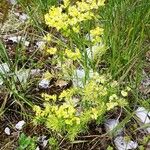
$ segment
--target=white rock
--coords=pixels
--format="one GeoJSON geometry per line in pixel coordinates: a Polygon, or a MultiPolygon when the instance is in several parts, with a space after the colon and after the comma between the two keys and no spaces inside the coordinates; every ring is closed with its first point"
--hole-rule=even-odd
{"type": "MultiPolygon", "coordinates": [[[[85,72],[84,69],[76,69],[73,76],[73,84],[74,86],[83,87],[84,84],[83,84],[85,76],[85,72]]],[[[90,79],[93,75],[93,71],[91,70],[90,69],[89,73],[90,79]]]]}
{"type": "Polygon", "coordinates": [[[28,15],[23,13],[21,14],[17,12],[14,12],[14,13],[18,18],[19,16],[19,20],[23,22],[25,22],[28,18],[29,20],[29,16],[28,15]]]}
{"type": "Polygon", "coordinates": [[[81,87],[83,87],[83,81],[85,76],[85,72],[82,68],[81,70],[79,69],[78,68],[75,72],[74,76],[73,77],[73,85],[81,87]]]}
{"type": "Polygon", "coordinates": [[[40,137],[42,142],[47,138],[45,137],[47,136],[43,135],[40,137]]]}
{"type": "Polygon", "coordinates": [[[43,41],[38,41],[36,44],[36,45],[39,49],[43,50],[44,46],[45,46],[45,42],[43,41]]]}
{"type": "Polygon", "coordinates": [[[51,80],[46,79],[42,79],[39,83],[39,87],[45,89],[47,89],[49,87],[50,81],[51,80]]]}
{"type": "MultiPolygon", "coordinates": [[[[107,132],[109,132],[116,128],[119,123],[120,122],[116,119],[109,119],[105,122],[104,126],[105,124],[105,128],[107,132]]],[[[117,130],[115,134],[118,135],[122,134],[122,129],[115,129],[117,130]]]]}
{"type": "Polygon", "coordinates": [[[38,69],[31,69],[33,70],[26,69],[22,69],[18,71],[17,70],[16,75],[18,79],[21,83],[26,83],[28,78],[31,76],[35,76],[41,73],[39,72],[42,70],[38,69]]]}
{"type": "Polygon", "coordinates": [[[32,76],[36,76],[40,74],[41,70],[39,69],[32,69],[30,72],[31,77],[32,76]]]}
{"type": "MultiPolygon", "coordinates": [[[[149,124],[150,126],[150,118],[149,120],[150,116],[150,112],[149,112],[143,107],[138,107],[136,111],[135,110],[135,114],[143,124],[147,124],[148,125],[149,124]]],[[[150,133],[150,127],[149,127],[145,129],[148,131],[146,132],[150,133]]]]}
{"type": "MultiPolygon", "coordinates": [[[[91,59],[95,56],[95,53],[96,55],[98,51],[102,52],[97,54],[100,55],[101,53],[101,56],[104,52],[103,53],[104,44],[105,43],[101,42],[97,44],[92,46],[93,47],[90,47],[86,48],[88,58],[91,59]]],[[[90,35],[89,37],[88,33],[85,37],[86,39],[90,41],[93,40],[93,36],[90,35]]]]}
{"type": "Polygon", "coordinates": [[[81,69],[77,69],[75,75],[74,76],[73,83],[74,85],[79,87],[83,87],[84,83],[83,84],[85,76],[85,71],[83,69],[79,70],[81,69]]]}
{"type": "Polygon", "coordinates": [[[138,146],[137,142],[131,141],[125,141],[123,136],[119,136],[115,138],[114,142],[117,149],[118,150],[132,150],[137,148],[138,146]]]}
{"type": "Polygon", "coordinates": [[[12,5],[16,5],[17,3],[17,1],[15,0],[9,0],[12,5]]]}
{"type": "Polygon", "coordinates": [[[10,36],[12,37],[8,37],[7,39],[13,41],[11,42],[19,43],[20,41],[24,42],[25,47],[26,46],[29,46],[30,42],[25,40],[25,38],[21,36],[10,36]]]}
{"type": "Polygon", "coordinates": [[[24,38],[20,36],[10,36],[12,37],[8,37],[7,39],[13,41],[11,42],[16,42],[17,43],[22,39],[23,41],[24,38]]]}
{"type": "Polygon", "coordinates": [[[28,18],[29,20],[29,16],[28,15],[23,13],[24,14],[19,15],[19,19],[23,22],[27,20],[28,18]]]}
{"type": "Polygon", "coordinates": [[[19,17],[20,13],[16,12],[13,13],[18,17],[19,17]]]}
{"type": "MultiPolygon", "coordinates": [[[[20,69],[19,71],[15,71],[17,72],[13,74],[15,77],[16,82],[18,79],[20,83],[27,83],[27,79],[31,76],[35,76],[41,73],[39,72],[42,70],[38,69],[32,69],[31,71],[28,69],[20,69]]],[[[4,64],[0,64],[0,74],[2,74],[6,73],[10,71],[8,66],[5,62],[4,64]]],[[[3,80],[0,76],[0,85],[2,85],[3,84],[3,80]]]]}
{"type": "Polygon", "coordinates": [[[37,138],[39,139],[36,139],[44,146],[42,147],[46,147],[48,143],[48,140],[46,140],[46,136],[44,135],[41,136],[37,138]]]}
{"type": "Polygon", "coordinates": [[[11,134],[10,129],[11,128],[6,127],[4,131],[7,135],[10,135],[11,134]]]}
{"type": "Polygon", "coordinates": [[[48,140],[44,140],[43,143],[43,147],[46,147],[48,143],[48,140]]]}
{"type": "Polygon", "coordinates": [[[24,44],[24,45],[28,47],[30,43],[29,41],[25,41],[24,44]]]}
{"type": "Polygon", "coordinates": [[[36,148],[35,150],[40,150],[39,146],[37,147],[36,148]]]}
{"type": "Polygon", "coordinates": [[[108,119],[105,123],[105,127],[107,132],[112,131],[119,123],[120,122],[116,119],[108,119]]]}
{"type": "Polygon", "coordinates": [[[91,48],[87,47],[89,48],[86,48],[87,54],[89,59],[92,59],[92,57],[97,49],[98,49],[98,48],[97,44],[96,46],[92,46],[91,48]]]}
{"type": "Polygon", "coordinates": [[[22,130],[22,129],[26,122],[23,120],[21,121],[19,121],[15,126],[16,129],[21,130],[22,130]]]}
{"type": "MultiPolygon", "coordinates": [[[[137,142],[131,141],[125,141],[123,136],[121,136],[122,132],[122,129],[118,129],[120,130],[117,130],[116,135],[114,142],[117,149],[118,150],[125,150],[136,149],[138,145],[137,142]]],[[[105,122],[105,127],[107,132],[112,131],[119,123],[120,122],[116,119],[110,119],[105,122]]]]}

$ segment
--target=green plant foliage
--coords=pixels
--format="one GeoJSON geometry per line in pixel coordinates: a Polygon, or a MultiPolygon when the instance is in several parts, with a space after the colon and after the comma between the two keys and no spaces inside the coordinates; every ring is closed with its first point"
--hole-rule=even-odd
{"type": "Polygon", "coordinates": [[[57,139],[56,139],[52,137],[52,138],[49,139],[49,143],[50,147],[51,150],[59,150],[59,145],[57,139]]]}
{"type": "MultiPolygon", "coordinates": [[[[40,123],[45,125],[48,128],[59,133],[65,134],[70,140],[74,140],[77,135],[82,132],[86,131],[88,123],[95,121],[100,124],[104,115],[107,112],[118,106],[119,107],[123,107],[127,105],[127,100],[124,98],[127,97],[128,93],[127,89],[119,91],[119,84],[115,81],[112,80],[110,75],[106,74],[101,75],[97,72],[92,71],[97,69],[97,65],[100,60],[102,55],[106,54],[106,49],[102,39],[103,35],[103,29],[99,21],[99,12],[101,7],[105,5],[103,0],[97,1],[80,1],[72,2],[68,0],[64,0],[63,4],[59,6],[52,6],[49,11],[45,16],[45,21],[49,28],[54,28],[57,33],[61,34],[66,41],[65,44],[62,39],[59,40],[55,38],[55,35],[48,33],[44,38],[46,42],[44,48],[46,51],[47,55],[53,56],[52,59],[53,64],[57,66],[57,65],[61,63],[61,68],[60,75],[62,72],[62,76],[68,76],[65,78],[74,80],[74,73],[77,68],[83,68],[83,72],[85,72],[84,83],[81,87],[75,85],[71,88],[63,91],[57,99],[57,95],[49,95],[45,93],[41,96],[46,100],[42,107],[36,105],[32,108],[35,112],[35,116],[34,121],[36,124],[40,123]],[[56,46],[54,47],[50,46],[52,42],[56,46]],[[96,57],[97,59],[93,56],[98,55],[99,53],[100,57],[96,57]],[[88,51],[86,47],[90,48],[88,51]]],[[[80,82],[83,79],[79,79],[80,82]]]]}
{"type": "Polygon", "coordinates": [[[136,68],[135,72],[139,74],[139,67],[141,70],[142,60],[144,55],[143,54],[148,50],[148,46],[149,44],[145,41],[149,39],[150,31],[149,33],[148,24],[150,23],[150,19],[149,15],[150,11],[149,6],[150,8],[150,4],[148,0],[120,0],[122,1],[114,0],[109,0],[109,1],[106,5],[103,12],[102,13],[101,17],[104,18],[104,33],[105,37],[104,37],[106,44],[109,48],[108,53],[108,55],[105,55],[105,61],[110,64],[109,65],[109,70],[110,70],[113,77],[119,78],[124,75],[123,79],[130,76],[127,76],[132,68],[136,66],[136,68]]]}
{"type": "Polygon", "coordinates": [[[108,76],[99,76],[98,74],[94,74],[94,75],[83,88],[70,88],[72,89],[65,90],[61,93],[57,101],[56,100],[54,95],[50,95],[44,94],[43,95],[46,101],[44,104],[44,109],[43,109],[38,106],[34,106],[33,110],[37,113],[36,114],[34,121],[36,123],[40,123],[44,124],[49,128],[53,130],[63,134],[67,134],[67,135],[70,140],[74,140],[74,139],[77,135],[79,133],[83,131],[87,128],[87,124],[94,120],[98,123],[100,123],[105,113],[110,110],[117,106],[123,107],[127,105],[127,102],[125,98],[128,95],[120,94],[124,92],[122,92],[119,94],[117,88],[118,90],[118,86],[115,81],[111,82],[108,76]],[[59,100],[60,104],[57,104],[59,100]]]}
{"type": "Polygon", "coordinates": [[[25,149],[35,150],[36,148],[36,138],[32,138],[27,136],[23,133],[22,132],[19,138],[19,144],[18,142],[19,145],[17,149],[18,150],[27,150],[25,149]]]}
{"type": "Polygon", "coordinates": [[[44,16],[45,14],[51,6],[59,4],[58,3],[58,1],[56,0],[31,0],[33,1],[29,0],[18,0],[18,5],[19,3],[22,7],[24,11],[25,10],[28,15],[30,16],[33,21],[34,25],[40,28],[42,28],[44,24],[44,16]]]}

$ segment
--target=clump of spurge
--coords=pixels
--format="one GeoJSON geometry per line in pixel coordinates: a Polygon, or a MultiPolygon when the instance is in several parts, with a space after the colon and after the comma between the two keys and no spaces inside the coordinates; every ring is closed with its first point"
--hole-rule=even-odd
{"type": "Polygon", "coordinates": [[[59,61],[63,62],[67,59],[71,59],[71,60],[80,62],[80,66],[81,65],[85,68],[89,67],[94,59],[95,54],[96,52],[96,58],[104,53],[105,53],[105,49],[104,45],[102,41],[103,29],[101,24],[100,23],[100,7],[105,5],[104,4],[104,0],[86,0],[78,1],[64,0],[62,5],[58,6],[52,6],[49,11],[45,16],[45,21],[48,26],[49,27],[53,30],[62,35],[61,36],[60,38],[57,38],[53,35],[49,33],[45,36],[44,40],[48,43],[45,47],[47,54],[54,55],[55,55],[55,64],[57,59],[57,61],[59,61]],[[50,42],[54,44],[49,44],[50,42]],[[86,49],[88,48],[89,50],[86,49]]]}
{"type": "MultiPolygon", "coordinates": [[[[110,110],[117,106],[118,107],[123,107],[128,104],[124,96],[120,93],[118,93],[118,84],[115,80],[111,82],[111,79],[107,76],[101,76],[96,73],[95,73],[93,77],[89,80],[85,87],[81,88],[74,87],[67,90],[65,90],[61,93],[57,99],[56,100],[56,95],[54,95],[42,94],[42,96],[45,100],[44,107],[42,108],[38,106],[34,106],[34,110],[36,114],[35,119],[34,118],[35,123],[40,123],[46,125],[46,127],[50,129],[59,133],[66,134],[69,139],[72,140],[80,133],[86,129],[87,129],[87,124],[91,122],[91,121],[95,121],[98,123],[101,121],[105,113],[110,110]]],[[[127,93],[127,90],[123,91],[127,93]]]]}
{"type": "MultiPolygon", "coordinates": [[[[74,2],[70,0],[64,0],[62,5],[58,6],[54,6],[50,8],[49,12],[45,16],[45,20],[47,25],[52,29],[53,33],[57,32],[55,35],[49,33],[43,38],[48,42],[45,46],[48,55],[52,55],[51,59],[51,64],[61,67],[60,74],[58,71],[55,77],[61,78],[69,80],[74,77],[74,73],[76,69],[81,68],[85,73],[84,81],[84,85],[80,87],[75,86],[67,90],[64,90],[59,96],[55,95],[48,95],[47,93],[43,93],[42,96],[45,100],[45,101],[42,107],[34,106],[35,115],[34,122],[44,124],[48,128],[59,133],[66,134],[69,139],[73,141],[78,134],[87,129],[87,124],[93,121],[100,122],[106,112],[116,107],[124,107],[127,103],[125,97],[127,97],[127,90],[122,91],[118,92],[118,86],[117,82],[112,80],[109,76],[105,75],[101,75],[95,71],[92,71],[98,69],[94,66],[94,53],[96,48],[96,56],[101,56],[105,51],[102,40],[103,29],[100,23],[100,7],[104,5],[104,0],[86,0],[78,1],[74,2]],[[60,35],[60,38],[56,38],[56,35],[60,35]],[[96,72],[91,76],[90,72],[96,72]]],[[[95,64],[99,64],[97,62],[95,64]]]]}
{"type": "Polygon", "coordinates": [[[68,0],[64,0],[63,2],[64,4],[58,7],[53,6],[45,16],[45,20],[47,25],[50,27],[55,27],[58,31],[61,30],[62,30],[68,33],[68,32],[72,31],[77,32],[77,33],[81,31],[82,26],[80,26],[80,23],[82,23],[85,21],[90,20],[97,19],[98,16],[95,16],[96,12],[99,8],[99,7],[104,5],[104,0],[84,0],[75,2],[68,0]]]}

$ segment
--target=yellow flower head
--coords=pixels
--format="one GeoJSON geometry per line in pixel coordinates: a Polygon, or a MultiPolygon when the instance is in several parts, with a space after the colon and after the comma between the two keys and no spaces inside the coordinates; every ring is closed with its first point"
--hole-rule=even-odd
{"type": "Polygon", "coordinates": [[[77,124],[80,124],[80,118],[78,117],[74,117],[75,120],[77,124]]]}
{"type": "Polygon", "coordinates": [[[79,50],[80,49],[76,49],[76,52],[71,52],[73,51],[67,49],[66,48],[65,53],[67,56],[69,58],[73,60],[76,60],[81,58],[81,54],[79,50]]]}
{"type": "Polygon", "coordinates": [[[74,122],[70,119],[66,119],[65,122],[67,125],[72,125],[73,123],[74,122]]]}
{"type": "Polygon", "coordinates": [[[112,109],[117,106],[118,106],[118,103],[116,102],[110,102],[106,104],[107,108],[108,111],[112,109]]]}
{"type": "Polygon", "coordinates": [[[104,30],[105,29],[98,27],[96,27],[96,28],[90,31],[91,36],[95,36],[102,35],[104,30]]]}
{"type": "Polygon", "coordinates": [[[76,6],[74,4],[72,7],[71,5],[68,9],[68,15],[72,17],[76,17],[80,15],[80,14],[76,6]]]}
{"type": "Polygon", "coordinates": [[[48,71],[46,71],[43,76],[43,78],[48,80],[52,78],[53,77],[51,73],[48,71]]]}
{"type": "Polygon", "coordinates": [[[127,97],[128,95],[128,93],[127,92],[122,90],[121,93],[123,97],[127,97]]]}
{"type": "Polygon", "coordinates": [[[63,0],[64,5],[63,3],[64,8],[65,8],[70,4],[70,0],[63,0]]]}
{"type": "Polygon", "coordinates": [[[55,95],[51,95],[44,93],[42,93],[42,97],[47,101],[51,100],[56,101],[57,100],[57,96],[55,95]]]}
{"type": "Polygon", "coordinates": [[[92,116],[91,114],[92,119],[97,119],[98,115],[98,110],[96,108],[92,108],[92,116]]]}
{"type": "Polygon", "coordinates": [[[127,91],[131,91],[131,88],[128,86],[126,87],[127,91]]]}
{"type": "Polygon", "coordinates": [[[75,28],[75,26],[72,28],[75,33],[79,33],[80,31],[80,30],[79,26],[76,26],[75,28]]]}
{"type": "Polygon", "coordinates": [[[53,47],[49,48],[46,50],[48,54],[49,53],[51,55],[52,55],[56,54],[57,50],[56,47],[53,47]]]}
{"type": "Polygon", "coordinates": [[[39,116],[40,115],[42,111],[40,107],[36,105],[33,106],[33,111],[37,112],[36,113],[36,116],[39,116]]]}
{"type": "MultiPolygon", "coordinates": [[[[97,9],[104,4],[104,0],[90,0],[84,1],[86,0],[78,1],[72,5],[70,5],[71,0],[64,0],[64,4],[58,7],[53,6],[53,7],[50,8],[49,13],[48,12],[45,16],[45,20],[46,24],[50,27],[55,27],[58,31],[62,29],[67,32],[67,31],[75,25],[79,25],[79,23],[86,20],[90,20],[98,16],[94,13],[93,9],[94,10],[97,9]],[[65,10],[64,12],[62,11],[65,10]]],[[[102,31],[97,29],[96,31],[98,32],[102,31]]],[[[65,32],[64,33],[65,35],[65,32]]]]}
{"type": "Polygon", "coordinates": [[[110,96],[109,99],[111,101],[119,99],[117,98],[119,97],[115,94],[114,94],[110,96]]]}
{"type": "Polygon", "coordinates": [[[50,42],[52,38],[52,36],[49,32],[45,37],[44,35],[44,40],[50,42]]]}

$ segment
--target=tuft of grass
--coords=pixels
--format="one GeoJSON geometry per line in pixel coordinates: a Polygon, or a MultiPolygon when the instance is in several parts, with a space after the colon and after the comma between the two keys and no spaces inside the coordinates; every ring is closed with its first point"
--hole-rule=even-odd
{"type": "MultiPolygon", "coordinates": [[[[28,86],[22,84],[18,78],[18,76],[16,74],[17,64],[15,65],[14,66],[15,62],[11,61],[10,56],[9,58],[8,52],[2,43],[0,41],[0,64],[6,63],[8,66],[10,70],[9,72],[4,71],[7,69],[3,68],[1,69],[3,69],[3,73],[0,73],[0,77],[3,81],[4,82],[3,85],[5,85],[1,88],[4,88],[7,92],[10,95],[7,97],[10,97],[15,101],[11,103],[14,103],[15,102],[21,106],[21,108],[23,108],[23,104],[25,103],[29,105],[30,106],[33,104],[28,100],[27,99],[25,95],[26,88],[28,88],[28,86]]],[[[5,102],[6,104],[6,99],[5,102]]]]}
{"type": "Polygon", "coordinates": [[[58,4],[58,0],[31,0],[33,1],[27,0],[19,0],[17,1],[19,5],[20,5],[23,10],[24,11],[29,15],[32,21],[32,24],[40,30],[43,31],[44,27],[45,29],[46,27],[44,23],[45,22],[44,20],[44,16],[48,11],[51,6],[56,5],[58,4]]]}
{"type": "Polygon", "coordinates": [[[106,44],[108,47],[108,52],[106,56],[105,54],[105,58],[104,58],[109,65],[109,70],[114,78],[121,79],[123,81],[126,77],[129,78],[129,74],[134,68],[136,76],[136,80],[138,80],[138,76],[140,68],[141,68],[142,62],[143,57],[146,51],[148,51],[148,44],[145,40],[149,40],[150,30],[148,30],[150,21],[150,15],[149,17],[150,11],[150,2],[147,0],[124,0],[120,1],[116,0],[109,0],[109,1],[104,8],[102,15],[103,19],[105,35],[104,39],[105,39],[106,44]]]}

